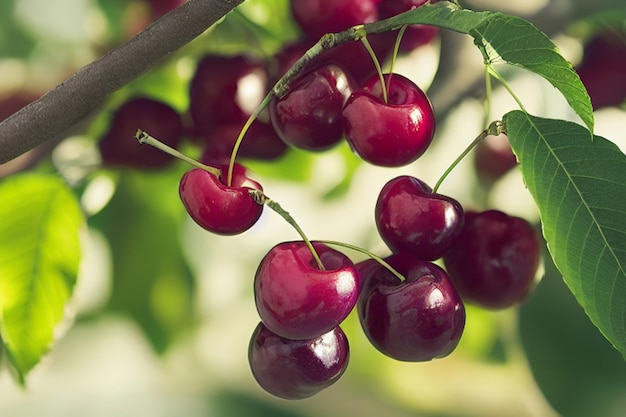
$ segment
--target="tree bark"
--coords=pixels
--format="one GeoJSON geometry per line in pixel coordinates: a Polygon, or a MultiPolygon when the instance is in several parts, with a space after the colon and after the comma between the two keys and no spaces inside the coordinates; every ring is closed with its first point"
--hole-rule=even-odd
{"type": "Polygon", "coordinates": [[[245,0],[189,0],[187,2],[156,21],[130,40],[83,68],[59,85],[35,101],[0,123],[0,164],[3,164],[47,141],[57,138],[102,104],[108,96],[164,61],[173,53],[191,41],[245,0]]]}

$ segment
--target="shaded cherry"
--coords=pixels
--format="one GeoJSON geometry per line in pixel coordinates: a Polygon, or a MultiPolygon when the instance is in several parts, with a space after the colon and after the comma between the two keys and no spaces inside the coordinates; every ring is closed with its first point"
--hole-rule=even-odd
{"type": "Polygon", "coordinates": [[[318,39],[323,35],[327,33],[339,32],[359,24],[376,22],[378,19],[378,12],[377,7],[381,0],[291,0],[290,4],[293,17],[306,36],[310,38],[318,39]]]}
{"type": "Polygon", "coordinates": [[[235,163],[231,187],[226,185],[227,166],[220,166],[221,172],[220,178],[211,173],[199,168],[195,168],[188,171],[182,176],[179,186],[179,195],[188,213],[197,224],[210,232],[222,235],[233,235],[241,233],[253,226],[262,214],[263,205],[257,203],[250,194],[251,190],[262,190],[261,185],[249,178],[244,167],[235,163]]]}
{"type": "Polygon", "coordinates": [[[434,137],[435,127],[435,119],[432,107],[427,96],[417,85],[407,78],[398,74],[387,74],[383,77],[388,85],[388,102],[384,101],[379,77],[374,77],[364,86],[363,90],[353,93],[344,106],[343,114],[346,139],[355,153],[364,160],[375,165],[393,167],[402,166],[413,162],[425,152],[434,137]]]}
{"type": "Polygon", "coordinates": [[[271,331],[261,322],[254,331],[249,344],[248,357],[250,367],[254,377],[260,386],[272,395],[285,399],[292,400],[302,399],[310,397],[333,384],[342,376],[346,369],[349,361],[349,345],[345,334],[338,326],[323,335],[307,340],[293,340],[282,338],[271,331]]]}
{"type": "Polygon", "coordinates": [[[263,323],[276,334],[289,339],[309,339],[317,337],[329,331],[341,323],[354,307],[358,294],[358,284],[356,271],[351,260],[344,254],[318,242],[312,243],[326,270],[319,269],[308,246],[302,241],[280,243],[273,247],[262,260],[255,274],[254,289],[256,306],[263,323]]]}
{"type": "MultiPolygon", "coordinates": [[[[439,31],[437,27],[427,25],[416,24],[407,26],[400,45],[400,52],[409,52],[418,47],[428,44],[435,38],[439,31]]],[[[385,19],[419,7],[427,3],[428,0],[383,0],[379,6],[380,19],[385,19]]]]}
{"type": "Polygon", "coordinates": [[[156,18],[160,17],[181,5],[186,1],[184,0],[146,0],[152,10],[152,15],[156,18]]]}
{"type": "Polygon", "coordinates": [[[540,260],[540,247],[537,235],[531,224],[525,220],[496,210],[490,210],[479,213],[473,212],[466,213],[463,231],[451,249],[443,258],[447,270],[456,287],[464,300],[488,309],[502,309],[507,308],[523,300],[531,289],[540,260]]]}
{"type": "Polygon", "coordinates": [[[220,125],[238,123],[248,118],[261,101],[267,90],[267,72],[264,63],[242,55],[229,56],[213,55],[207,55],[200,60],[190,84],[190,101],[189,110],[197,135],[207,135],[213,127],[220,125]]]}
{"type": "Polygon", "coordinates": [[[426,361],[447,356],[455,349],[462,335],[465,323],[465,309],[461,299],[447,275],[441,268],[430,262],[419,260],[408,253],[398,253],[385,258],[385,261],[404,276],[405,280],[401,281],[387,269],[374,260],[367,260],[357,266],[363,285],[357,306],[358,314],[363,331],[374,347],[391,358],[402,361],[426,361]]]}
{"type": "Polygon", "coordinates": [[[377,228],[381,237],[393,252],[407,252],[423,260],[435,260],[441,257],[451,246],[462,230],[463,216],[463,209],[457,201],[449,197],[432,192],[431,188],[424,182],[411,176],[399,176],[386,183],[379,194],[375,209],[375,219],[377,228]]]}
{"type": "Polygon", "coordinates": [[[103,163],[108,166],[122,166],[141,169],[151,169],[163,167],[175,159],[170,155],[157,149],[143,146],[134,138],[137,129],[142,129],[173,148],[177,148],[182,139],[183,133],[183,125],[179,113],[166,103],[146,97],[137,97],[127,101],[118,108],[114,113],[107,132],[102,136],[98,144],[103,163]]]}
{"type": "Polygon", "coordinates": [[[280,138],[289,145],[298,148],[311,151],[323,151],[335,146],[343,137],[342,107],[354,89],[354,83],[342,68],[333,64],[328,64],[308,73],[294,81],[286,95],[279,99],[272,100],[269,109],[271,122],[280,138]]]}
{"type": "Polygon", "coordinates": [[[475,169],[479,179],[485,183],[492,183],[500,178],[517,165],[517,160],[512,150],[507,135],[503,133],[497,136],[489,135],[477,145],[474,162],[475,169]]]}

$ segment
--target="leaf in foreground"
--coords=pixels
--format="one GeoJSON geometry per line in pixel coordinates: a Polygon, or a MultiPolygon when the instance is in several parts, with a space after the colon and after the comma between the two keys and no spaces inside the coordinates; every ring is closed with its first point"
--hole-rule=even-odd
{"type": "Polygon", "coordinates": [[[83,221],[83,217],[75,197],[63,182],[57,177],[37,174],[22,174],[9,177],[0,182],[0,265],[0,334],[8,357],[22,381],[24,377],[50,349],[54,341],[54,331],[64,315],[64,308],[71,295],[77,276],[80,252],[79,231],[83,221]]]}
{"type": "Polygon", "coordinates": [[[574,123],[531,116],[520,111],[513,111],[504,116],[505,127],[514,151],[518,157],[524,180],[539,209],[545,238],[551,255],[568,286],[591,320],[622,355],[626,356],[626,157],[615,144],[597,135],[592,140],[587,130],[574,123]]]}

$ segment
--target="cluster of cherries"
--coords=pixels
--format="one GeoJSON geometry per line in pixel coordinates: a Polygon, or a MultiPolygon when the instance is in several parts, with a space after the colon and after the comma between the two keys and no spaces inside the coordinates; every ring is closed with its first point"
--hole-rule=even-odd
{"type": "MultiPolygon", "coordinates": [[[[300,240],[276,244],[261,261],[254,278],[255,303],[261,320],[249,343],[249,365],[256,380],[267,392],[285,399],[306,398],[333,384],[346,371],[350,345],[340,325],[355,308],[365,335],[380,352],[399,361],[427,361],[449,355],[459,343],[465,324],[464,301],[493,309],[507,308],[523,299],[531,287],[539,261],[539,243],[533,228],[527,221],[498,211],[466,212],[455,199],[435,192],[423,181],[407,175],[392,179],[380,190],[374,214],[376,227],[392,254],[384,258],[338,242],[300,240]],[[356,263],[333,247],[342,245],[368,254],[368,259],[356,263]]],[[[164,104],[145,99],[130,100],[114,116],[111,129],[99,143],[105,163],[143,160],[147,168],[166,163],[169,156],[153,149],[132,150],[130,140],[124,153],[114,146],[121,126],[141,129],[168,140],[167,145],[175,148],[185,134],[202,139],[204,150],[200,162],[207,165],[187,171],[180,180],[179,193],[185,209],[198,225],[215,234],[232,235],[245,232],[256,223],[268,201],[260,184],[248,177],[244,165],[229,162],[238,137],[253,110],[245,108],[238,86],[243,82],[278,79],[316,37],[422,6],[425,0],[291,0],[292,14],[307,35],[300,44],[287,46],[277,57],[274,74],[268,71],[269,66],[240,56],[231,57],[207,56],[199,64],[190,89],[190,128],[179,114],[164,104]],[[126,115],[127,108],[142,108],[146,113],[126,115]]],[[[249,125],[238,156],[272,160],[291,147],[317,152],[328,150],[345,138],[355,154],[371,164],[387,167],[405,166],[419,158],[429,146],[435,133],[435,117],[427,95],[409,79],[397,74],[378,74],[366,49],[357,41],[325,51],[291,83],[285,95],[271,99],[269,110],[249,125]],[[354,58],[363,51],[363,60],[354,58]]],[[[433,35],[432,29],[416,25],[410,32],[416,45],[433,35]]],[[[393,50],[387,33],[370,41],[393,50]]],[[[139,133],[140,142],[150,135],[139,133]]]]}

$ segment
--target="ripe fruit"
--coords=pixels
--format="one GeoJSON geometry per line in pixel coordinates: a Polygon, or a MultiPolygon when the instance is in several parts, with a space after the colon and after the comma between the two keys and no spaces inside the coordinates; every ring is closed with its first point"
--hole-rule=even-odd
{"type": "Polygon", "coordinates": [[[151,8],[154,16],[156,18],[160,17],[174,9],[179,6],[183,4],[185,0],[147,0],[147,2],[151,8]]]}
{"type": "Polygon", "coordinates": [[[335,383],[346,370],[349,359],[349,346],[347,338],[341,329],[337,327],[318,337],[307,340],[293,340],[282,338],[271,331],[261,322],[254,331],[249,345],[248,356],[249,364],[254,377],[261,387],[270,393],[280,398],[292,400],[308,398],[335,383]]]}
{"type": "Polygon", "coordinates": [[[400,361],[425,361],[449,355],[456,347],[461,337],[465,323],[465,311],[462,301],[445,272],[433,263],[422,261],[406,253],[398,253],[385,258],[385,261],[404,276],[405,280],[401,281],[387,269],[373,260],[368,260],[358,265],[358,270],[362,277],[363,286],[357,306],[360,322],[366,336],[375,347],[385,355],[400,361]]]}
{"type": "Polygon", "coordinates": [[[180,115],[172,107],[162,102],[144,97],[140,97],[129,100],[120,106],[114,113],[108,130],[98,143],[103,163],[108,166],[123,166],[142,169],[150,169],[163,167],[173,161],[173,157],[157,149],[141,145],[134,137],[137,129],[142,129],[171,147],[176,148],[182,139],[183,127],[180,115]]]}
{"type": "Polygon", "coordinates": [[[337,144],[343,138],[343,121],[341,113],[344,104],[354,89],[353,82],[340,66],[328,64],[306,74],[294,82],[285,96],[279,99],[274,99],[270,104],[270,114],[271,122],[280,138],[286,143],[297,148],[313,151],[321,151],[326,150],[337,144]]]}
{"type": "Polygon", "coordinates": [[[480,180],[486,183],[491,183],[497,180],[517,165],[517,160],[511,148],[507,135],[503,133],[497,136],[489,135],[477,145],[474,162],[475,168],[480,180]]]}
{"type": "Polygon", "coordinates": [[[356,271],[351,260],[342,253],[318,242],[312,242],[326,270],[319,269],[308,247],[301,241],[281,243],[273,247],[262,260],[255,274],[254,289],[257,310],[264,324],[273,332],[285,338],[302,340],[316,338],[337,326],[345,319],[355,305],[358,294],[358,284],[356,271]]]}
{"type": "Polygon", "coordinates": [[[432,192],[431,188],[421,180],[410,176],[400,176],[389,181],[382,189],[378,197],[375,209],[375,219],[379,234],[393,252],[407,252],[423,260],[434,260],[440,258],[451,246],[462,230],[463,216],[463,209],[457,201],[449,197],[432,192]]]}
{"type": "Polygon", "coordinates": [[[533,283],[540,259],[540,246],[535,230],[526,220],[495,210],[490,210],[479,213],[471,212],[466,213],[463,231],[451,249],[444,257],[445,266],[456,287],[464,300],[489,309],[501,309],[509,307],[522,300],[528,293],[533,283]]]}
{"type": "Polygon", "coordinates": [[[267,89],[267,76],[264,64],[242,55],[231,56],[207,55],[199,61],[196,71],[190,83],[190,105],[189,110],[197,135],[207,135],[213,127],[226,124],[239,124],[251,114],[260,102],[267,89]]]}
{"type": "Polygon", "coordinates": [[[341,31],[353,26],[364,23],[371,23],[378,20],[378,14],[377,5],[382,0],[291,0],[291,8],[292,14],[295,20],[302,29],[307,37],[318,39],[326,33],[337,32],[341,31]]]}
{"type": "Polygon", "coordinates": [[[220,178],[202,169],[196,168],[186,172],[181,179],[179,186],[179,195],[188,213],[196,223],[208,231],[222,235],[232,235],[242,233],[254,225],[261,215],[264,206],[257,203],[250,194],[249,190],[262,190],[261,185],[247,177],[245,167],[235,164],[231,186],[226,186],[227,166],[221,166],[221,173],[220,178]]]}
{"type": "MultiPolygon", "coordinates": [[[[428,44],[438,34],[438,28],[433,26],[417,24],[407,26],[400,47],[400,51],[407,52],[424,45],[428,44]]],[[[379,7],[380,18],[385,19],[416,8],[425,4],[428,0],[383,0],[379,7]]]]}
{"type": "Polygon", "coordinates": [[[435,117],[429,101],[424,92],[410,80],[398,74],[387,74],[383,77],[388,85],[388,101],[384,102],[379,77],[374,77],[364,86],[363,90],[353,93],[344,106],[343,114],[346,139],[355,153],[364,160],[375,165],[393,167],[401,166],[411,163],[424,153],[432,141],[435,130],[435,117]]]}

